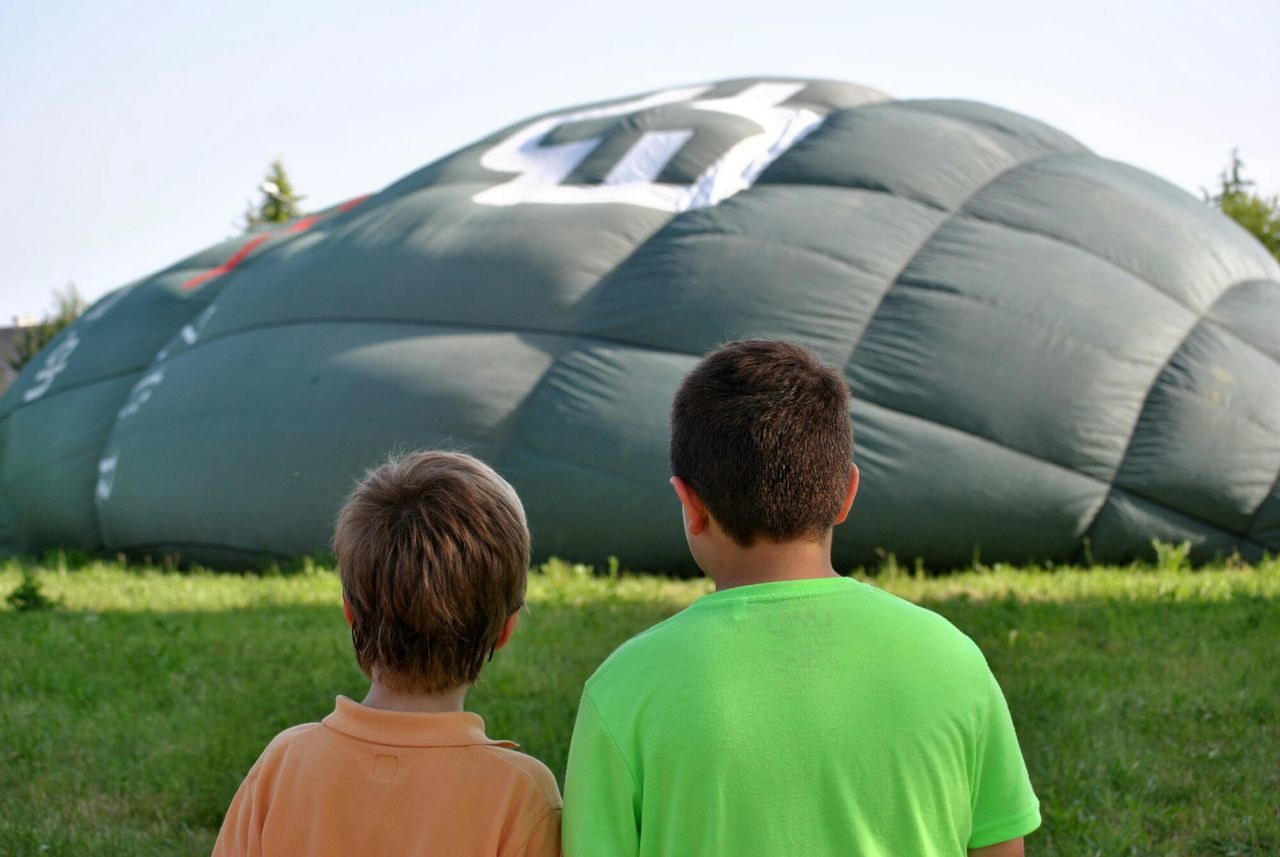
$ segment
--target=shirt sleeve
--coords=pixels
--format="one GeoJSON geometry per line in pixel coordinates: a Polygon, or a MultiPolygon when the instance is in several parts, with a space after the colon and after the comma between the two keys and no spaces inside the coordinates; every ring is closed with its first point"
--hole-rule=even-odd
{"type": "Polygon", "coordinates": [[[260,758],[240,785],[227,811],[212,853],[212,857],[261,857],[261,846],[263,818],[263,808],[256,787],[262,762],[260,758]]]}
{"type": "Polygon", "coordinates": [[[640,799],[638,784],[625,758],[590,697],[589,691],[584,691],[573,733],[567,766],[564,801],[564,847],[566,857],[630,857],[639,853],[640,799]]]}
{"type": "Polygon", "coordinates": [[[995,678],[988,669],[988,704],[985,725],[978,737],[976,757],[977,767],[972,798],[972,830],[968,845],[971,850],[1026,836],[1040,826],[1039,802],[1032,788],[1005,698],[995,678]]]}
{"type": "Polygon", "coordinates": [[[521,846],[514,851],[509,852],[510,857],[561,857],[561,836],[562,818],[560,809],[554,809],[547,812],[539,822],[535,824],[530,833],[521,846]]]}

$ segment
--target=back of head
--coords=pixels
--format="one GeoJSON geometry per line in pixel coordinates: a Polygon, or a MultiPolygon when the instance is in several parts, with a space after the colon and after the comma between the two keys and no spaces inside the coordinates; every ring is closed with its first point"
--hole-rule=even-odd
{"type": "Polygon", "coordinates": [[[747,340],[727,344],[704,358],[684,380],[676,395],[671,413],[670,469],[696,492],[718,524],[738,544],[748,548],[758,536],[776,542],[821,537],[834,523],[849,485],[853,446],[848,387],[839,373],[806,349],[781,341],[747,340]]]}
{"type": "Polygon", "coordinates": [[[361,669],[396,690],[432,692],[475,682],[486,659],[491,655],[506,618],[522,606],[530,555],[529,536],[522,507],[512,487],[485,464],[465,454],[427,451],[398,456],[368,473],[348,498],[337,519],[334,542],[344,593],[352,613],[352,640],[361,669]]]}

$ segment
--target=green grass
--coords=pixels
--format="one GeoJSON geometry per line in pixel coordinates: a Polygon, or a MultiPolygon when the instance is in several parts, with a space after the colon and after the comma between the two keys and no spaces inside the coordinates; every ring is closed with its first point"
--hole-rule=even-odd
{"type": "MultiPolygon", "coordinates": [[[[352,662],[336,576],[320,568],[289,576],[214,575],[92,564],[77,569],[9,563],[0,574],[0,854],[207,854],[231,794],[262,747],[282,727],[324,716],[338,693],[360,697],[367,685],[352,662]],[[59,605],[55,609],[16,611],[2,601],[22,584],[24,571],[59,605]]],[[[981,645],[1009,700],[1046,823],[1029,841],[1030,853],[1058,855],[1272,855],[1280,852],[1280,564],[1191,572],[1171,561],[1162,569],[1021,570],[998,566],[933,579],[904,573],[889,565],[873,582],[945,615],[981,645]]],[[[572,720],[582,682],[615,645],[709,590],[706,582],[626,575],[614,580],[559,563],[531,577],[528,612],[513,644],[496,659],[467,705],[485,715],[491,735],[515,738],[562,776],[572,720]]]]}

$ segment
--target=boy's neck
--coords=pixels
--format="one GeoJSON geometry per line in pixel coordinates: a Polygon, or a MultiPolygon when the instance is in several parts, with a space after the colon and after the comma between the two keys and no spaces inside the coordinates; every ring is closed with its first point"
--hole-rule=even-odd
{"type": "Polygon", "coordinates": [[[395,690],[385,685],[375,676],[372,681],[370,689],[361,704],[371,708],[390,711],[422,713],[445,713],[462,711],[468,687],[463,685],[432,693],[395,690]]]}
{"type": "Polygon", "coordinates": [[[704,570],[715,583],[717,591],[755,584],[796,580],[837,577],[831,562],[831,539],[829,534],[823,541],[799,540],[784,542],[772,542],[758,539],[749,549],[732,544],[724,544],[714,557],[708,557],[704,570]]]}

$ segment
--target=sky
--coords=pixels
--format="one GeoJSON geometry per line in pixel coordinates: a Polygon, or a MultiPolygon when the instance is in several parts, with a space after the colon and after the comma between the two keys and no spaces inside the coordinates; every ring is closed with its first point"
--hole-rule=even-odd
{"type": "Polygon", "coordinates": [[[357,5],[310,0],[220,0],[215,4],[115,0],[111,3],[2,0],[0,15],[0,326],[49,308],[52,290],[73,283],[90,300],[229,236],[273,158],[282,158],[306,209],[317,209],[378,189],[461,146],[535,113],[672,86],[743,76],[777,75],[839,79],[869,85],[898,98],[965,98],[1024,112],[1068,132],[1100,154],[1147,169],[1194,194],[1215,183],[1235,146],[1262,191],[1280,194],[1280,19],[1270,2],[1080,1],[1074,3],[814,0],[763,2],[422,2],[367,1],[357,5]]]}

